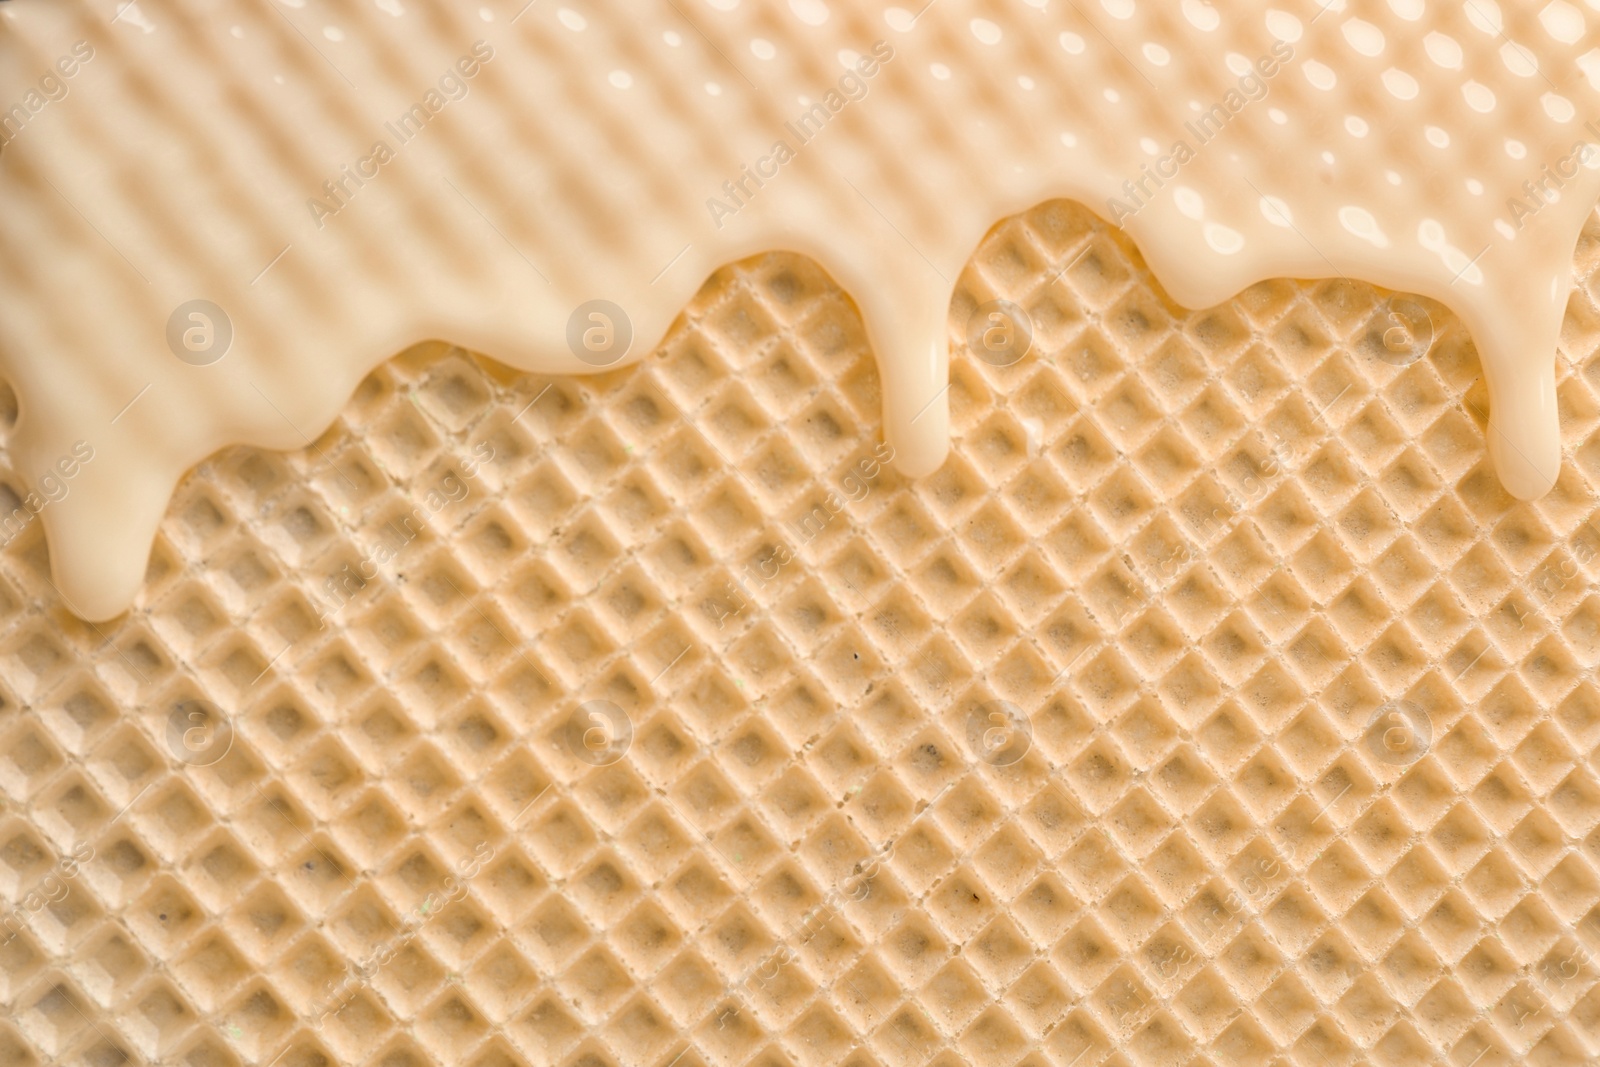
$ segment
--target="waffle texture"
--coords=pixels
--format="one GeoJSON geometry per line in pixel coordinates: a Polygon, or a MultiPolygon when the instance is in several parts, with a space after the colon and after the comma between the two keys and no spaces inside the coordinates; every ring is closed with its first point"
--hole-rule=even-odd
{"type": "Polygon", "coordinates": [[[138,608],[108,625],[82,622],[56,596],[37,523],[0,551],[0,894],[0,1063],[644,1065],[1581,1064],[1600,1054],[1600,696],[1592,672],[1600,656],[1600,363],[1600,220],[1580,242],[1558,373],[1567,461],[1554,492],[1532,504],[1507,497],[1483,454],[1484,390],[1467,333],[1437,304],[1432,354],[1397,367],[1373,340],[1383,292],[1344,281],[1263,283],[1210,310],[1184,312],[1156,288],[1133,245],[1081,206],[1057,200],[997,225],[966,269],[950,314],[956,346],[975,307],[1001,297],[1028,309],[1034,350],[1002,368],[955,349],[950,394],[955,450],[935,477],[907,481],[878,442],[879,382],[855,307],[811,261],[781,254],[744,261],[717,273],[642,366],[587,379],[528,376],[441,344],[412,349],[367,377],[330,430],[299,453],[230,449],[185,478],[162,524],[138,608]]]}

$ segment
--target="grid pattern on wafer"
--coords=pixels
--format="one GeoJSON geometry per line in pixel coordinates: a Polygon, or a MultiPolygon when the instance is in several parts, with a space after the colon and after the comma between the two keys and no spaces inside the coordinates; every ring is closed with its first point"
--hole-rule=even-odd
{"type": "Polygon", "coordinates": [[[1469,339],[1441,308],[1432,358],[1395,368],[1365,348],[1377,292],[1356,283],[1263,283],[1218,308],[1186,313],[1154,289],[1133,247],[1079,206],[1056,201],[997,225],[970,264],[951,311],[956,336],[978,303],[1005,296],[1033,317],[1035,352],[1009,368],[952,360],[953,457],[920,484],[874,465],[878,380],[850,301],[807,260],[773,254],[719,272],[642,367],[585,380],[518,375],[455,349],[424,345],[374,371],[316,445],[293,455],[232,449],[188,476],[167,513],[138,611],[98,628],[72,616],[50,587],[43,537],[29,528],[1,553],[0,878],[15,934],[0,949],[0,1063],[766,1064],[1581,1063],[1600,1053],[1600,831],[1596,479],[1600,478],[1596,222],[1580,244],[1559,378],[1568,461],[1552,495],[1524,505],[1501,492],[1481,450],[1485,396],[1469,339]],[[1428,709],[1433,735],[1420,759],[1390,763],[1367,742],[1371,714],[1397,700],[1428,709]],[[1020,761],[993,767],[972,744],[974,712],[1000,700],[1029,712],[1032,740],[1020,761]],[[570,743],[575,713],[595,699],[623,709],[632,741],[620,761],[592,767],[570,743]],[[234,732],[221,759],[195,758],[169,722],[186,701],[210,702],[234,732]]]}

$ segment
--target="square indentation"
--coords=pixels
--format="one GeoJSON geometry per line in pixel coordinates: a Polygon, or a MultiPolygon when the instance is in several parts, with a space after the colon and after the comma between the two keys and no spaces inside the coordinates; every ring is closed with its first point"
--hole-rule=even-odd
{"type": "Polygon", "coordinates": [[[1212,384],[1207,386],[1179,417],[1187,432],[1189,439],[1194,442],[1204,459],[1215,459],[1242,433],[1246,424],[1244,416],[1238,409],[1235,403],[1219,386],[1212,384]]]}
{"type": "Polygon", "coordinates": [[[1098,487],[1090,496],[1090,504],[1103,528],[1119,539],[1125,538],[1138,526],[1143,524],[1153,514],[1155,499],[1141,479],[1129,471],[1118,471],[1098,487]]]}
{"type": "Polygon", "coordinates": [[[1118,450],[1092,420],[1082,415],[1074,418],[1061,438],[1051,447],[1050,452],[1067,483],[1075,492],[1086,492],[1104,478],[1115,466],[1118,450]]]}

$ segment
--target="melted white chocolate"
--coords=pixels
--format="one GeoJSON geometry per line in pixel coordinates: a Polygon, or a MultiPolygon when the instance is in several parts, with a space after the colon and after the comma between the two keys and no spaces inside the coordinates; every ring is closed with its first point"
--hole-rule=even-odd
{"type": "Polygon", "coordinates": [[[1513,7],[1490,0],[1282,0],[1211,5],[1198,0],[936,0],[920,12],[863,0],[484,0],[482,7],[406,0],[261,0],[256,4],[12,1],[0,6],[0,107],[10,109],[0,163],[1,367],[21,401],[10,450],[39,502],[58,583],[70,606],[92,620],[120,613],[135,599],[158,522],[182,472],[228,443],[299,449],[327,426],[371,367],[420,339],[445,338],[531,371],[592,371],[568,344],[569,322],[584,302],[607,299],[623,311],[634,338],[621,362],[642,358],[713,269],[750,253],[783,248],[814,256],[857,300],[882,373],[885,434],[912,475],[937,469],[947,451],[947,317],[952,283],[984,232],[998,219],[1051,197],[1077,197],[1126,227],[1169,293],[1191,307],[1213,304],[1266,277],[1350,277],[1438,299],[1461,316],[1477,344],[1492,403],[1487,451],[1510,492],[1532,499],[1553,485],[1561,461],[1553,367],[1577,231],[1600,191],[1600,162],[1581,146],[1600,139],[1600,0],[1513,7]],[[201,366],[219,323],[173,312],[197,298],[222,309],[233,335],[225,356],[201,366]]]}

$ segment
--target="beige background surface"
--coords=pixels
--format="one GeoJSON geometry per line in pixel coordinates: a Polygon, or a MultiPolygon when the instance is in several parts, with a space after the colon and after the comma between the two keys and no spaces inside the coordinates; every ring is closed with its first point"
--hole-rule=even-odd
{"type": "Polygon", "coordinates": [[[935,478],[845,480],[878,442],[878,379],[851,302],[807,261],[777,254],[724,269],[642,367],[586,380],[524,376],[437,343],[381,366],[312,448],[291,455],[233,449],[191,474],[168,511],[138,610],[107,626],[84,625],[57,598],[37,523],[0,551],[0,892],[14,936],[0,948],[0,1064],[744,1064],[1578,1064],[1600,1055],[1600,781],[1600,638],[1595,237],[1584,235],[1558,370],[1567,461],[1552,495],[1521,505],[1502,492],[1483,454],[1484,393],[1471,341],[1440,307],[1431,357],[1400,368],[1373,357],[1374,289],[1350,282],[1260,284],[1220,308],[1185,312],[1152,287],[1133,247],[1079,206],[1056,201],[998,225],[971,264],[950,315],[957,339],[977,302],[1004,295],[1033,315],[1036,350],[1007,369],[953,355],[954,455],[935,478]],[[1033,736],[1021,761],[991,767],[968,729],[973,710],[1001,699],[1027,711],[1033,736]],[[632,738],[618,762],[590,767],[569,743],[574,712],[596,699],[624,710],[632,738]],[[1391,701],[1426,713],[1432,737],[1386,761],[1367,723],[1391,701]],[[199,705],[220,715],[187,748],[168,722],[199,705]],[[795,525],[833,490],[840,507],[812,538],[795,525]],[[426,528],[408,541],[386,525],[416,511],[426,528]],[[369,559],[364,585],[338,578],[369,559]]]}

